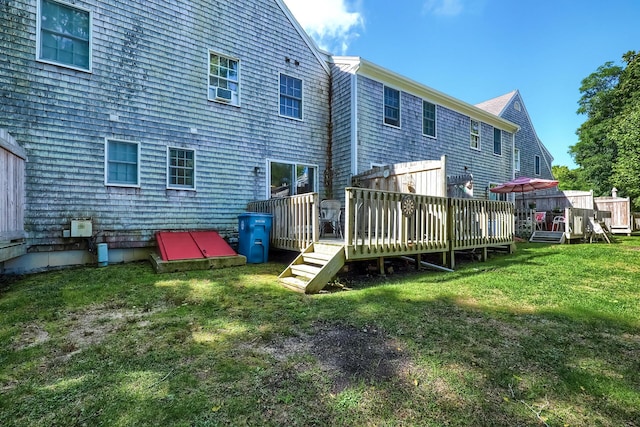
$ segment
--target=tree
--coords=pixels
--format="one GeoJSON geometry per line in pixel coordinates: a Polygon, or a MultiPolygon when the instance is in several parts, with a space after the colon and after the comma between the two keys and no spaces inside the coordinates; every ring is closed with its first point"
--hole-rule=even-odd
{"type": "Polygon", "coordinates": [[[638,128],[640,115],[640,52],[630,51],[621,56],[626,67],[615,66],[612,62],[607,62],[582,81],[578,113],[585,114],[587,118],[577,131],[579,141],[569,149],[581,170],[580,175],[594,191],[594,195],[609,195],[613,185],[617,187],[620,194],[634,198],[636,206],[640,208],[640,157],[640,132],[638,128]]]}
{"type": "Polygon", "coordinates": [[[580,140],[574,145],[570,147],[570,151],[575,161],[581,168],[585,177],[596,195],[603,195],[608,193],[611,188],[612,165],[617,155],[617,148],[615,142],[610,139],[610,132],[617,105],[615,90],[618,84],[622,68],[607,62],[582,81],[580,89],[582,96],[579,102],[578,114],[587,114],[587,119],[576,132],[580,140]]]}
{"type": "Polygon", "coordinates": [[[591,186],[583,176],[583,170],[579,168],[574,169],[570,169],[566,166],[554,166],[552,168],[552,173],[555,179],[559,181],[558,188],[561,190],[580,190],[587,191],[591,190],[591,186]]]}

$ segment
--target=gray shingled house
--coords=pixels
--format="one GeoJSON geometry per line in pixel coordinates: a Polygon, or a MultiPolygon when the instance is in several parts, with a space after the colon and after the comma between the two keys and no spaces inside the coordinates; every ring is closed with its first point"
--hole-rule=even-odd
{"type": "Polygon", "coordinates": [[[227,238],[237,235],[238,217],[249,201],[310,193],[342,198],[351,177],[376,165],[446,157],[448,171],[452,173],[473,172],[476,198],[489,198],[488,186],[514,177],[514,159],[519,159],[524,174],[540,155],[540,176],[549,177],[550,156],[536,136],[518,92],[505,101],[501,109],[488,105],[473,106],[359,58],[333,57],[317,48],[280,0],[248,0],[232,3],[178,0],[173,2],[130,0],[100,1],[16,0],[2,3],[0,91],[0,126],[26,153],[24,224],[28,254],[0,264],[0,270],[15,271],[90,262],[87,246],[92,240],[109,243],[111,262],[146,258],[157,230],[214,229],[227,238]],[[509,110],[518,103],[525,114],[523,119],[509,110]]]}

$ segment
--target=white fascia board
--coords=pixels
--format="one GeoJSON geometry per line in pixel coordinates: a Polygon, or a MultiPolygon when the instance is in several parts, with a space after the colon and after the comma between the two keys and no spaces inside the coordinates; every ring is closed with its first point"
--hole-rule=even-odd
{"type": "Polygon", "coordinates": [[[334,63],[349,64],[356,68],[355,73],[389,85],[420,98],[427,99],[437,104],[461,113],[490,125],[515,134],[520,128],[518,125],[465,102],[457,99],[434,89],[375,64],[359,57],[333,57],[334,63]]]}

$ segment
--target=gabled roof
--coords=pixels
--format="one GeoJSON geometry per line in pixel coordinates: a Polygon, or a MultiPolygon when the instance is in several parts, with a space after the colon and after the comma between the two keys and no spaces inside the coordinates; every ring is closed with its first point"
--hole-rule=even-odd
{"type": "Polygon", "coordinates": [[[281,9],[304,41],[317,59],[328,74],[330,74],[330,68],[327,63],[327,54],[319,49],[319,48],[306,32],[295,18],[289,9],[285,4],[283,0],[274,0],[281,9]]]}
{"type": "Polygon", "coordinates": [[[515,96],[519,93],[515,90],[508,93],[489,100],[483,102],[475,105],[479,108],[497,116],[501,116],[504,110],[515,96]]]}
{"type": "Polygon", "coordinates": [[[367,77],[395,88],[451,109],[498,128],[514,133],[518,131],[520,127],[516,124],[503,118],[498,116],[420,83],[359,57],[352,57],[334,56],[330,59],[335,63],[349,66],[349,72],[367,77]]]}

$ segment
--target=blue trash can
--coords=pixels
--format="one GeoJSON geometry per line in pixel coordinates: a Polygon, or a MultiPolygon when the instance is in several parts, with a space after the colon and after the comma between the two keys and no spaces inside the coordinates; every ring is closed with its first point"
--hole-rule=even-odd
{"type": "Polygon", "coordinates": [[[272,215],[267,213],[245,213],[238,216],[239,223],[238,253],[247,257],[247,263],[262,263],[267,262],[268,258],[270,233],[272,225],[272,215]]]}

